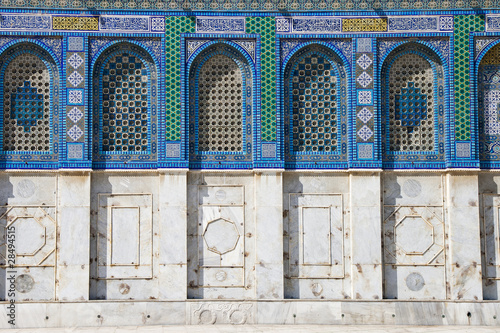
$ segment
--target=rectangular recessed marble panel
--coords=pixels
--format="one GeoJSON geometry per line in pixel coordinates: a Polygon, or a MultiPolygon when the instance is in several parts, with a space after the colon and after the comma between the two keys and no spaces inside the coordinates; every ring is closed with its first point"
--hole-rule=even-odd
{"type": "Polygon", "coordinates": [[[113,240],[111,247],[111,264],[120,265],[139,264],[139,250],[138,246],[140,243],[140,224],[139,207],[111,207],[111,236],[113,240]]]}
{"type": "Polygon", "coordinates": [[[328,265],[331,263],[330,234],[330,223],[331,225],[330,211],[329,207],[304,207],[302,210],[302,233],[303,255],[303,265],[328,265]]]}
{"type": "Polygon", "coordinates": [[[99,264],[98,271],[99,278],[105,279],[128,278],[151,278],[152,274],[152,199],[150,194],[99,194],[97,255],[99,264]]]}
{"type": "Polygon", "coordinates": [[[344,269],[342,195],[338,194],[313,194],[291,193],[289,197],[289,210],[288,231],[290,239],[288,243],[289,263],[289,272],[291,277],[306,278],[342,278],[344,274],[344,269]]]}

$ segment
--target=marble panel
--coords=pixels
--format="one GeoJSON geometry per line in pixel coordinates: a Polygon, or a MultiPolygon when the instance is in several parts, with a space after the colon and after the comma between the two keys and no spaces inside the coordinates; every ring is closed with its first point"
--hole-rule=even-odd
{"type": "Polygon", "coordinates": [[[90,275],[90,299],[158,299],[158,267],[159,235],[158,209],[159,201],[159,183],[157,174],[99,173],[93,173],[91,187],[91,205],[92,211],[90,249],[91,260],[90,275]],[[113,212],[121,209],[136,209],[138,212],[136,240],[130,243],[123,233],[113,235],[113,225],[125,221],[113,212]],[[122,254],[118,257],[113,256],[113,249],[122,254]],[[124,263],[125,259],[131,262],[124,263]],[[113,216],[117,218],[115,222],[113,216]]]}
{"type": "Polygon", "coordinates": [[[226,173],[194,172],[188,174],[188,224],[187,228],[188,288],[188,298],[236,298],[247,299],[255,297],[255,254],[255,233],[254,182],[252,173],[240,173],[232,174],[226,173]],[[210,285],[205,284],[210,281],[210,285]]]}
{"type": "Polygon", "coordinates": [[[443,196],[444,188],[442,175],[417,173],[385,173],[383,177],[383,195],[384,205],[403,206],[439,206],[443,205],[443,196]]]}
{"type": "Polygon", "coordinates": [[[187,177],[186,172],[181,170],[176,172],[173,171],[160,174],[159,207],[159,237],[160,241],[159,258],[159,269],[158,273],[159,285],[159,299],[185,299],[187,295],[187,259],[186,242],[187,236],[186,232],[187,222],[187,177]]]}
{"type": "Polygon", "coordinates": [[[343,299],[351,297],[351,285],[349,268],[351,258],[349,254],[351,246],[350,237],[349,176],[345,174],[333,173],[305,173],[285,172],[283,180],[284,272],[285,276],[285,298],[326,299],[343,299]],[[316,218],[304,220],[304,214],[309,209],[328,209],[328,215],[327,222],[323,221],[323,225],[327,225],[328,233],[324,233],[326,241],[321,242],[315,237],[308,238],[312,241],[306,244],[308,231],[303,229],[307,221],[310,225],[322,222],[316,218]],[[326,259],[325,263],[313,263],[304,262],[304,255],[309,244],[313,252],[322,244],[329,248],[325,251],[319,251],[326,259]]]}
{"type": "Polygon", "coordinates": [[[57,174],[50,174],[22,172],[14,174],[4,173],[0,174],[0,205],[7,205],[26,206],[31,205],[45,205],[52,206],[56,205],[57,179],[57,174]]]}

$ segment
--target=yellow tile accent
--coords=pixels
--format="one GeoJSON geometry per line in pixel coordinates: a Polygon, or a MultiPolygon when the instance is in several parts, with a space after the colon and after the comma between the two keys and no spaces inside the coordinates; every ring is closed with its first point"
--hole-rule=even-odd
{"type": "Polygon", "coordinates": [[[387,27],[388,23],[386,18],[357,18],[355,19],[343,19],[342,24],[342,28],[344,32],[361,32],[365,31],[368,32],[383,31],[387,31],[387,27]]]}
{"type": "Polygon", "coordinates": [[[67,30],[88,31],[98,31],[98,17],[70,16],[54,16],[52,22],[54,30],[67,30]]]}

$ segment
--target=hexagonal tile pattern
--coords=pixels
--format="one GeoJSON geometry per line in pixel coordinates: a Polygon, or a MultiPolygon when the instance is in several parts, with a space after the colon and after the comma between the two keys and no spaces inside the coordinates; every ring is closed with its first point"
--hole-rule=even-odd
{"type": "Polygon", "coordinates": [[[238,242],[240,236],[236,227],[233,222],[222,218],[219,218],[208,223],[205,229],[203,236],[206,244],[209,251],[222,255],[231,251],[234,250],[238,242]]]}

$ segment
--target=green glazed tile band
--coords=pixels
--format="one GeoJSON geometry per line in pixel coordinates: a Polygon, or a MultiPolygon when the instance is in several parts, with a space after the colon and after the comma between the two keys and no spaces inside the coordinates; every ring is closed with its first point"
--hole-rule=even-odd
{"type": "Polygon", "coordinates": [[[253,34],[260,34],[261,38],[261,132],[261,138],[263,142],[276,141],[276,70],[275,47],[275,19],[272,17],[250,17],[246,19],[246,33],[253,34]]]}
{"type": "Polygon", "coordinates": [[[455,122],[455,139],[461,141],[470,140],[470,88],[469,65],[470,54],[469,49],[469,33],[484,31],[485,25],[485,19],[484,15],[459,15],[454,17],[454,64],[455,122]]]}
{"type": "Polygon", "coordinates": [[[171,16],[166,18],[165,24],[166,28],[165,63],[165,73],[166,77],[165,92],[166,113],[165,117],[166,127],[166,141],[178,141],[181,137],[181,112],[180,79],[180,33],[195,33],[195,18],[186,16],[178,17],[171,16]]]}

